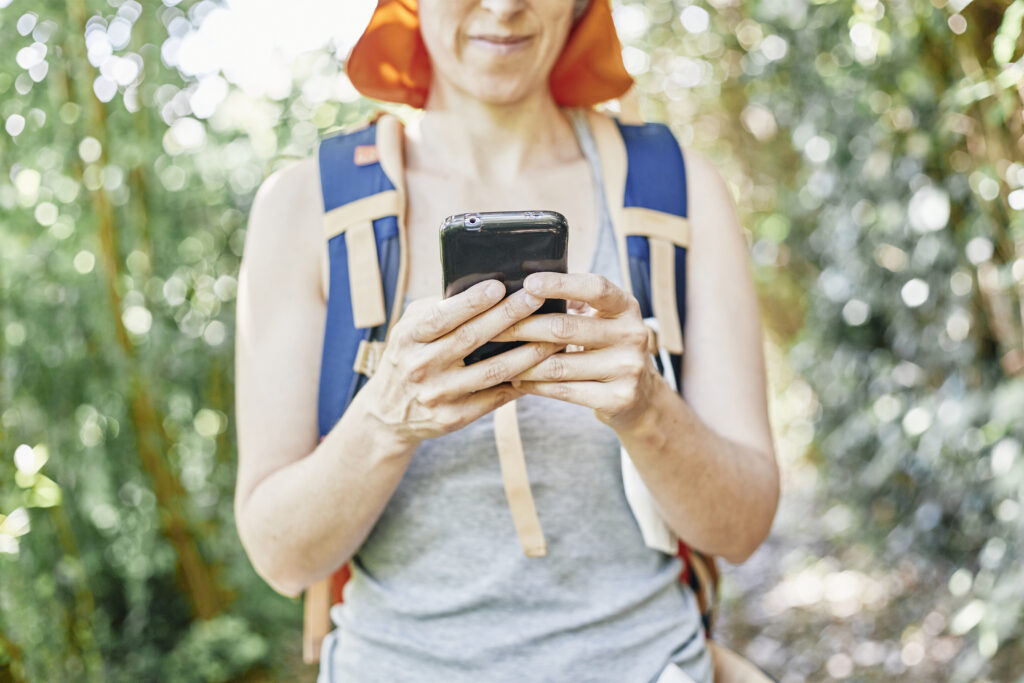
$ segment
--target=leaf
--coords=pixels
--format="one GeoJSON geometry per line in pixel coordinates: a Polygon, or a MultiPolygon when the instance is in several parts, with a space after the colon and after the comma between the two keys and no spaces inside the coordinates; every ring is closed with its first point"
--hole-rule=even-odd
{"type": "Polygon", "coordinates": [[[1014,50],[1024,24],[1024,0],[1017,0],[1005,10],[1001,24],[993,41],[993,56],[998,65],[1005,66],[1012,60],[1014,50]]]}
{"type": "Polygon", "coordinates": [[[28,498],[28,503],[31,507],[46,508],[55,506],[60,504],[62,500],[62,493],[60,487],[53,481],[47,477],[40,474],[28,498]]]}

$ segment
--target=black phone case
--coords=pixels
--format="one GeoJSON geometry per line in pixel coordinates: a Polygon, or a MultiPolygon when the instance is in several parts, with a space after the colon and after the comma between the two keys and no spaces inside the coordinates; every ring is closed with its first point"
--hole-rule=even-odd
{"type": "MultiPolygon", "coordinates": [[[[495,279],[505,283],[507,296],[521,289],[525,278],[533,272],[567,272],[568,223],[563,215],[552,211],[508,211],[457,214],[444,219],[440,231],[440,243],[444,298],[453,296],[484,280],[495,279]]],[[[464,361],[468,365],[521,345],[526,342],[488,342],[468,355],[464,361]]],[[[566,313],[566,301],[561,299],[547,299],[536,313],[566,313]]]]}

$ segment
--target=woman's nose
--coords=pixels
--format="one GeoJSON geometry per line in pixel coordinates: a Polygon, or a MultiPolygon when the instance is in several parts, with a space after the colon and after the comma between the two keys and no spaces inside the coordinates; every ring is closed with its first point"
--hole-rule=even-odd
{"type": "Polygon", "coordinates": [[[506,20],[510,19],[520,12],[525,5],[525,0],[481,0],[481,6],[501,20],[506,20]]]}

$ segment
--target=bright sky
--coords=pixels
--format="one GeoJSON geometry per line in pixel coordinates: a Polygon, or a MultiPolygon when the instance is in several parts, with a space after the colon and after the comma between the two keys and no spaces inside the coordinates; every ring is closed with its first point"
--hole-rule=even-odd
{"type": "Polygon", "coordinates": [[[219,72],[251,95],[282,96],[288,92],[292,79],[291,59],[302,52],[328,47],[341,57],[346,55],[367,23],[376,3],[371,0],[291,0],[287,3],[270,0],[227,0],[222,6],[205,0],[192,10],[202,19],[197,31],[176,31],[173,23],[169,28],[172,36],[163,49],[165,60],[178,65],[183,72],[200,77],[219,72]]]}

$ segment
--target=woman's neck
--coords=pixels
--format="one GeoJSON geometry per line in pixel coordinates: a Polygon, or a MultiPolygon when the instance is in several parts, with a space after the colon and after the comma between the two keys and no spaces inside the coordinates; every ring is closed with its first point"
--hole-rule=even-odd
{"type": "Polygon", "coordinates": [[[499,105],[483,102],[437,79],[432,85],[421,119],[408,130],[407,163],[408,167],[442,173],[454,178],[468,177],[480,181],[503,184],[532,170],[539,170],[579,158],[581,153],[570,123],[546,88],[538,91],[515,103],[499,105]]]}

